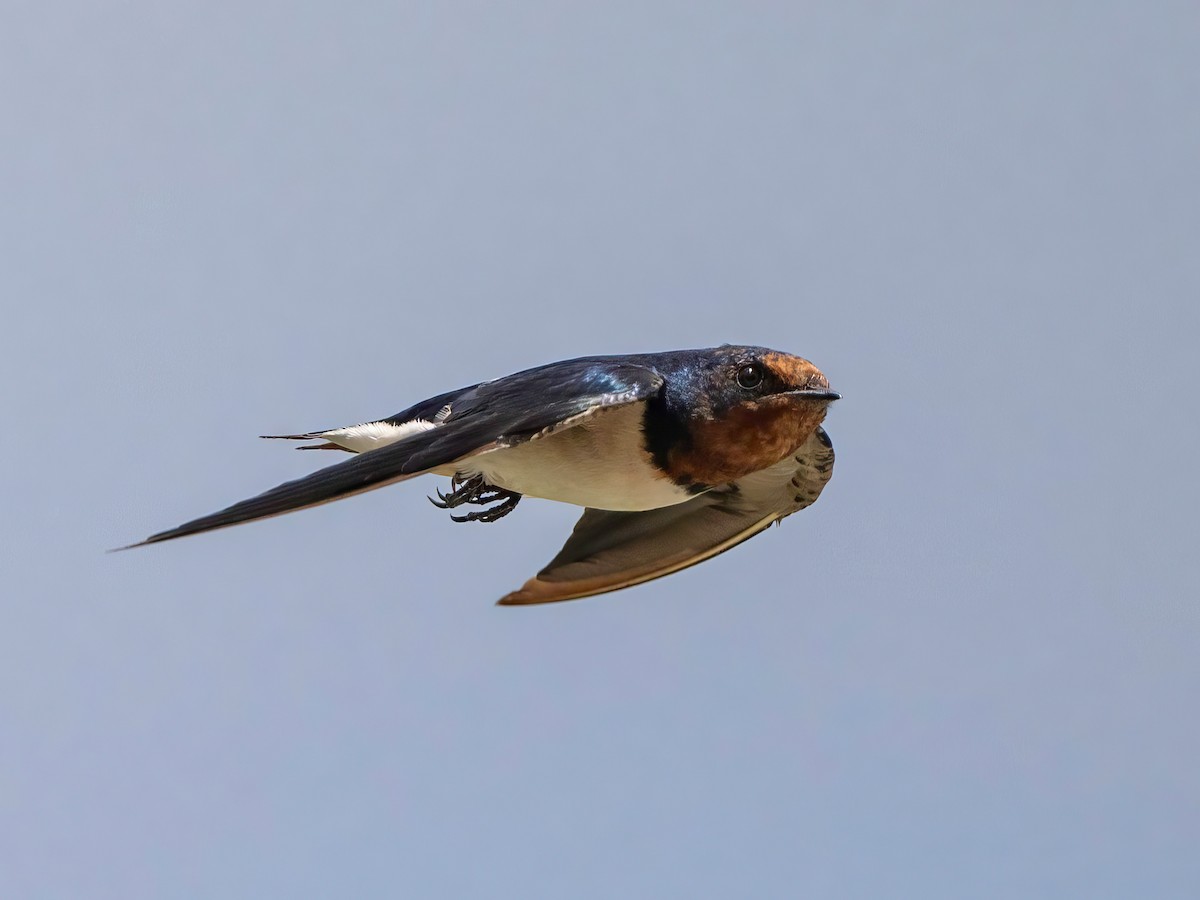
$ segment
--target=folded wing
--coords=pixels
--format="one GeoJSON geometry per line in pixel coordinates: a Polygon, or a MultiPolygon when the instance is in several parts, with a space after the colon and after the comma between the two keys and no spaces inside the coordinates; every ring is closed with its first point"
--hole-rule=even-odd
{"type": "Polygon", "coordinates": [[[827,434],[820,427],[794,455],[773,466],[681,504],[642,512],[621,512],[587,509],[561,551],[538,575],[499,601],[500,605],[525,605],[575,599],[613,591],[667,575],[718,555],[757,534],[775,522],[815,502],[833,472],[834,452],[827,434]]]}
{"type": "Polygon", "coordinates": [[[638,402],[659,392],[663,378],[650,367],[593,358],[557,363],[442,395],[411,408],[418,411],[450,406],[450,412],[433,427],[278,486],[262,494],[152,536],[134,546],[160,542],[287,513],[383,487],[491,450],[512,446],[571,425],[598,410],[638,402]]]}

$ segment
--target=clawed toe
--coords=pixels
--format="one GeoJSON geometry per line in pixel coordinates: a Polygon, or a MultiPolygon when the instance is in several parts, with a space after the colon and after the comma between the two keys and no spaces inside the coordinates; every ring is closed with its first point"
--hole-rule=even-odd
{"type": "Polygon", "coordinates": [[[445,493],[436,489],[437,498],[428,497],[431,503],[441,509],[454,509],[465,504],[484,506],[493,503],[497,504],[484,510],[468,512],[462,515],[451,515],[451,519],[456,522],[494,522],[513,511],[522,497],[519,493],[509,491],[489,484],[479,475],[464,478],[456,474],[451,480],[451,490],[445,493]]]}

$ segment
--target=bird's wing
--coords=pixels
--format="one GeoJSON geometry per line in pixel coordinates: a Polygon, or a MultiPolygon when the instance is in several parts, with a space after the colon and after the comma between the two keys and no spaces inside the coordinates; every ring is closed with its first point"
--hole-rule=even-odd
{"type": "Polygon", "coordinates": [[[500,605],[524,605],[576,599],[628,587],[676,572],[722,553],[766,529],[771,524],[815,502],[833,472],[834,452],[828,435],[820,427],[795,454],[774,465],[717,490],[702,494],[681,504],[642,512],[623,512],[587,509],[561,551],[538,575],[499,601],[500,605]]]}
{"type": "Polygon", "coordinates": [[[597,411],[640,401],[657,394],[663,383],[662,376],[651,368],[626,362],[593,358],[557,363],[436,397],[437,404],[450,403],[453,411],[436,426],[284,484],[222,510],[156,534],[131,547],[160,542],[311,507],[388,485],[481,453],[525,442],[573,425],[597,411]]]}

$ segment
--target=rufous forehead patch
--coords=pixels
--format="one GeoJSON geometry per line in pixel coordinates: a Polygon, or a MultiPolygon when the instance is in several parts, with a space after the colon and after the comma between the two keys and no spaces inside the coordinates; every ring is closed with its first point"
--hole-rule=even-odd
{"type": "Polygon", "coordinates": [[[810,362],[802,358],[783,353],[773,352],[762,355],[762,361],[778,378],[792,389],[798,390],[807,388],[827,390],[829,386],[828,380],[820,370],[810,362]]]}

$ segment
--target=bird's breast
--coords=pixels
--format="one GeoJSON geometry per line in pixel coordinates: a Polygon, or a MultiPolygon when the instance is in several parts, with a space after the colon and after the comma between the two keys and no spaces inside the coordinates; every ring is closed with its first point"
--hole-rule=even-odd
{"type": "Polygon", "coordinates": [[[646,449],[642,428],[644,403],[636,403],[596,412],[579,423],[518,445],[485,453],[465,461],[463,474],[480,474],[492,485],[523,494],[598,509],[635,511],[659,508],[685,501],[695,495],[671,480],[655,465],[646,449]]]}

